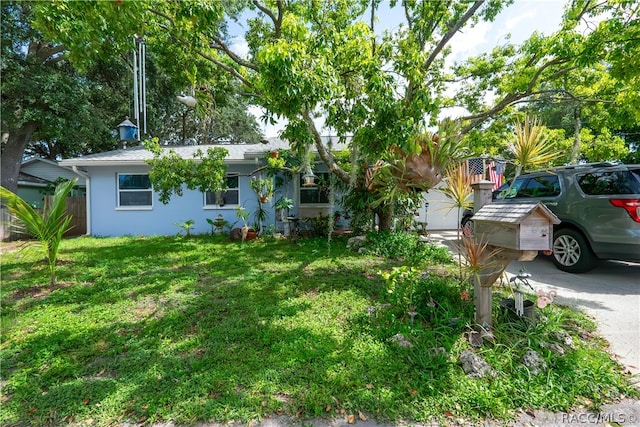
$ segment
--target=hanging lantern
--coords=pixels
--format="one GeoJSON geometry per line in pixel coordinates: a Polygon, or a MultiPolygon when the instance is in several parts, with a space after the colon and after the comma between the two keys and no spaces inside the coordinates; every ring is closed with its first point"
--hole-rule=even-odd
{"type": "Polygon", "coordinates": [[[138,141],[137,133],[138,135],[137,129],[138,130],[137,126],[130,121],[127,116],[124,121],[118,125],[119,132],[119,136],[121,141],[138,141]]]}
{"type": "Polygon", "coordinates": [[[304,174],[302,178],[303,178],[303,184],[301,184],[305,187],[312,187],[316,186],[315,180],[316,176],[313,172],[314,171],[310,170],[304,174]]]}

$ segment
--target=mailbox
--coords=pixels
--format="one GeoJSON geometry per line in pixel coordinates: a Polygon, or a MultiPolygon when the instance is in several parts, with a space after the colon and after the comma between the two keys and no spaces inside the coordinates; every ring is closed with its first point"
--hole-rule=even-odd
{"type": "Polygon", "coordinates": [[[553,225],[561,222],[553,212],[551,212],[543,203],[531,204],[490,203],[484,206],[473,215],[474,233],[481,241],[495,246],[522,251],[552,250],[553,238],[553,225]]]}

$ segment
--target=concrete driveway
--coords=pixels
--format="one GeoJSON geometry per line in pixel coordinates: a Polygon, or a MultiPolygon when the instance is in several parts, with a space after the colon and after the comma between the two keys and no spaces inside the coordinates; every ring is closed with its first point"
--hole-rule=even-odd
{"type": "MultiPolygon", "coordinates": [[[[611,352],[617,356],[619,361],[633,374],[640,375],[640,263],[633,263],[610,261],[602,261],[597,268],[585,274],[573,274],[562,272],[555,267],[550,257],[539,255],[532,261],[525,262],[513,261],[506,270],[510,275],[517,274],[521,268],[532,274],[530,282],[534,288],[548,290],[555,289],[558,295],[555,302],[575,307],[588,313],[596,319],[599,333],[611,343],[611,352]]],[[[443,243],[455,252],[452,244],[457,238],[457,231],[431,231],[428,240],[443,243]]]]}
{"type": "Polygon", "coordinates": [[[506,270],[510,274],[517,274],[521,268],[532,274],[530,281],[535,289],[556,290],[558,295],[555,302],[576,307],[590,314],[597,320],[599,333],[611,343],[611,352],[618,356],[619,360],[633,374],[640,374],[640,263],[633,263],[610,261],[603,261],[592,271],[582,274],[573,274],[562,272],[555,267],[550,257],[540,255],[532,261],[527,262],[513,261],[506,270]]]}

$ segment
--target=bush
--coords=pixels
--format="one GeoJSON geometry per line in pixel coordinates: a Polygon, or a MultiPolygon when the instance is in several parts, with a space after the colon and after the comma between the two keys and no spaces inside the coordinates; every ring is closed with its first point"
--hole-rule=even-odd
{"type": "Polygon", "coordinates": [[[410,265],[416,265],[428,259],[442,263],[447,263],[451,262],[451,256],[447,248],[437,246],[420,241],[419,236],[405,232],[399,231],[382,231],[377,233],[373,232],[368,233],[367,246],[367,250],[372,254],[388,258],[405,260],[410,265]]]}
{"type": "Polygon", "coordinates": [[[310,228],[310,237],[327,237],[329,233],[329,215],[318,214],[317,216],[312,217],[304,218],[304,222],[308,224],[310,228]]]}

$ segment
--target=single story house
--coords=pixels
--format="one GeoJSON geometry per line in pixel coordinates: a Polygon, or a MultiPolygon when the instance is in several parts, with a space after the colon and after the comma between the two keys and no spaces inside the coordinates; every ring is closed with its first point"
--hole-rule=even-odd
{"type": "MultiPolygon", "coordinates": [[[[241,227],[242,223],[236,215],[238,206],[244,207],[249,213],[248,225],[256,224],[254,217],[258,204],[257,196],[250,186],[253,172],[265,164],[265,154],[290,147],[289,142],[276,138],[270,138],[261,144],[218,144],[228,150],[227,162],[227,190],[222,196],[183,188],[183,196],[173,196],[168,204],[161,203],[157,193],[153,191],[148,175],[150,168],[145,161],[153,157],[151,152],[140,146],[93,154],[61,161],[59,165],[70,168],[86,182],[86,205],[87,235],[99,236],[150,235],[171,235],[182,231],[178,224],[193,220],[192,234],[212,233],[212,225],[207,220],[213,221],[220,216],[230,225],[241,227]]],[[[267,209],[267,217],[263,224],[266,230],[272,226],[279,230],[284,229],[273,204],[284,195],[292,199],[294,205],[289,214],[301,219],[338,210],[340,206],[330,206],[328,192],[319,187],[305,187],[300,173],[293,179],[285,182],[284,186],[276,187],[275,194],[263,207],[267,209]]],[[[456,210],[452,209],[442,193],[435,189],[425,194],[425,202],[417,213],[416,221],[428,223],[426,230],[455,229],[458,222],[456,210]]],[[[197,150],[205,151],[212,146],[201,145],[197,146],[167,146],[184,158],[193,158],[193,153],[197,150]]],[[[329,174],[324,164],[318,161],[313,168],[314,174],[326,182],[329,174]]],[[[333,149],[343,149],[339,144],[334,143],[333,149]]]]}
{"type": "MultiPolygon", "coordinates": [[[[208,192],[204,193],[184,187],[182,196],[173,196],[167,205],[160,202],[158,195],[152,188],[148,175],[150,168],[145,161],[154,157],[152,153],[141,146],[88,155],[61,161],[62,166],[69,167],[78,175],[86,180],[87,210],[87,234],[95,236],[152,235],[167,235],[176,234],[181,230],[177,224],[192,220],[194,224],[191,231],[194,235],[212,232],[212,226],[206,219],[213,221],[221,215],[229,224],[241,227],[242,223],[237,216],[237,209],[240,205],[249,212],[248,225],[255,224],[254,215],[258,206],[258,197],[249,185],[254,172],[265,164],[265,154],[289,147],[289,143],[277,138],[271,138],[260,144],[221,144],[213,146],[166,146],[185,158],[193,158],[194,151],[223,146],[229,152],[225,160],[227,164],[227,191],[221,196],[208,192]]],[[[302,218],[322,212],[329,213],[330,207],[327,192],[318,187],[303,187],[300,174],[294,178],[281,187],[276,187],[274,196],[262,207],[267,208],[267,217],[263,224],[265,228],[283,226],[276,221],[275,201],[285,195],[293,200],[294,206],[289,215],[302,218]]],[[[320,163],[312,170],[317,177],[328,176],[327,169],[320,163]]],[[[262,172],[262,178],[266,178],[266,173],[262,172]]],[[[336,143],[333,149],[339,149],[336,143]]]]}

